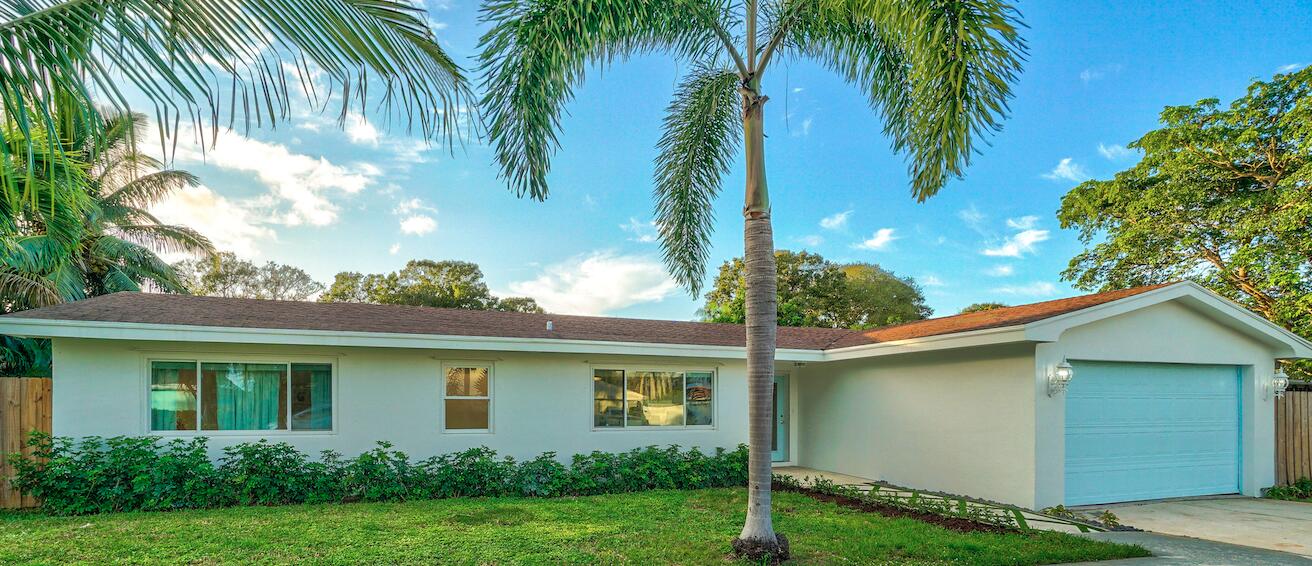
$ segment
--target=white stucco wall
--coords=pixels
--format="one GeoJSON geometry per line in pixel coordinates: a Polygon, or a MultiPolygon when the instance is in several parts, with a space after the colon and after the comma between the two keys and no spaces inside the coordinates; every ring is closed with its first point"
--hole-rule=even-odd
{"type": "Polygon", "coordinates": [[[798,398],[796,445],[798,465],[887,481],[897,485],[969,495],[1031,507],[1034,500],[1034,430],[1033,345],[1014,344],[807,365],[794,371],[794,394],[798,398]]]}
{"type": "Polygon", "coordinates": [[[352,456],[373,447],[376,440],[386,440],[416,458],[483,445],[520,459],[552,450],[565,457],[578,452],[627,450],[648,445],[678,445],[709,450],[746,443],[746,387],[744,362],[626,356],[314,347],[95,340],[59,338],[54,341],[54,376],[53,433],[64,436],[148,435],[146,361],[151,358],[192,359],[200,357],[216,361],[244,361],[246,355],[282,361],[334,361],[337,365],[335,432],[206,433],[216,454],[223,446],[264,437],[289,442],[312,456],[327,448],[352,456]],[[717,370],[715,423],[712,429],[593,430],[591,366],[601,366],[627,364],[647,368],[707,368],[717,370]],[[489,361],[493,364],[492,433],[442,432],[439,398],[440,372],[442,362],[489,361]]]}
{"type": "Polygon", "coordinates": [[[1242,486],[1244,495],[1259,496],[1261,489],[1274,483],[1274,405],[1272,399],[1264,399],[1263,387],[1273,376],[1275,354],[1273,348],[1182,303],[1173,301],[1158,304],[1067,330],[1057,342],[1040,344],[1037,348],[1033,370],[1037,417],[1036,507],[1045,507],[1064,502],[1065,416],[1065,396],[1048,397],[1046,393],[1047,369],[1064,359],[1075,360],[1236,365],[1244,368],[1242,388],[1242,486]]]}

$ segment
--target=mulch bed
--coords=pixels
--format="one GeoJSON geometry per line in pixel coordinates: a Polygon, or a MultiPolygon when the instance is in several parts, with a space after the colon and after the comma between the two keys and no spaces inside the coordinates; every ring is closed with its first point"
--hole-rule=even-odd
{"type": "Polygon", "coordinates": [[[875,513],[892,518],[911,518],[959,532],[1017,533],[1019,530],[957,517],[948,517],[850,497],[824,493],[808,488],[796,488],[774,484],[774,491],[784,491],[804,494],[821,501],[831,502],[844,507],[865,512],[875,513]]]}

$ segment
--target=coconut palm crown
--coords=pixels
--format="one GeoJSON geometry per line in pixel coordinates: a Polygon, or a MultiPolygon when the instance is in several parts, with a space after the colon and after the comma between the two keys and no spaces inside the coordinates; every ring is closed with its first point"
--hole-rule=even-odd
{"type": "MultiPolygon", "coordinates": [[[[982,137],[1000,128],[1025,51],[1018,11],[999,0],[486,0],[482,18],[492,26],[482,39],[481,68],[484,91],[481,106],[501,175],[517,195],[542,200],[548,196],[548,174],[563,110],[587,72],[633,55],[664,53],[686,62],[688,68],[669,105],[657,151],[654,183],[655,213],[664,259],[674,278],[695,294],[703,282],[714,218],[712,207],[733,160],[742,157],[746,166],[744,202],[750,459],[747,521],[734,549],[753,557],[779,557],[786,543],[774,535],[770,514],[770,442],[777,304],[770,203],[765,174],[763,109],[768,99],[761,86],[768,71],[785,59],[808,59],[837,73],[867,97],[895,151],[906,156],[912,196],[922,201],[938,192],[950,178],[962,175],[982,137]]],[[[644,103],[650,94],[635,88],[629,103],[644,103]]]]}

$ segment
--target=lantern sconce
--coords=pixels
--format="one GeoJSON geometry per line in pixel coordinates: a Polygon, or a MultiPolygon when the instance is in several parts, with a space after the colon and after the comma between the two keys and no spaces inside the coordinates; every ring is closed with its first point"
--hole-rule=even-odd
{"type": "Polygon", "coordinates": [[[1047,393],[1050,398],[1066,390],[1070,382],[1074,377],[1074,369],[1064,358],[1063,361],[1050,368],[1048,374],[1047,393]]]}
{"type": "Polygon", "coordinates": [[[1270,398],[1273,396],[1278,399],[1283,397],[1288,387],[1290,382],[1288,377],[1283,370],[1278,370],[1270,381],[1267,386],[1267,393],[1266,398],[1270,398]]]}

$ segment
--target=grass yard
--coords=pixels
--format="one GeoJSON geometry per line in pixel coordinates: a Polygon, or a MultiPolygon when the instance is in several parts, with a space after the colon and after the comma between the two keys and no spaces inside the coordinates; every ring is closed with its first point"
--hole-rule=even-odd
{"type": "MultiPolygon", "coordinates": [[[[743,520],[746,494],[744,489],[713,489],[697,491],[666,491],[560,499],[455,499],[398,503],[289,506],[164,513],[129,513],[82,517],[49,517],[29,512],[0,513],[0,563],[120,562],[125,563],[441,563],[448,564],[573,563],[702,564],[725,563],[731,537],[737,534],[743,520]]],[[[1022,534],[960,533],[910,519],[894,519],[847,509],[794,493],[776,493],[776,527],[791,538],[796,563],[1037,564],[1143,556],[1144,550],[1053,533],[1022,534]]]]}

